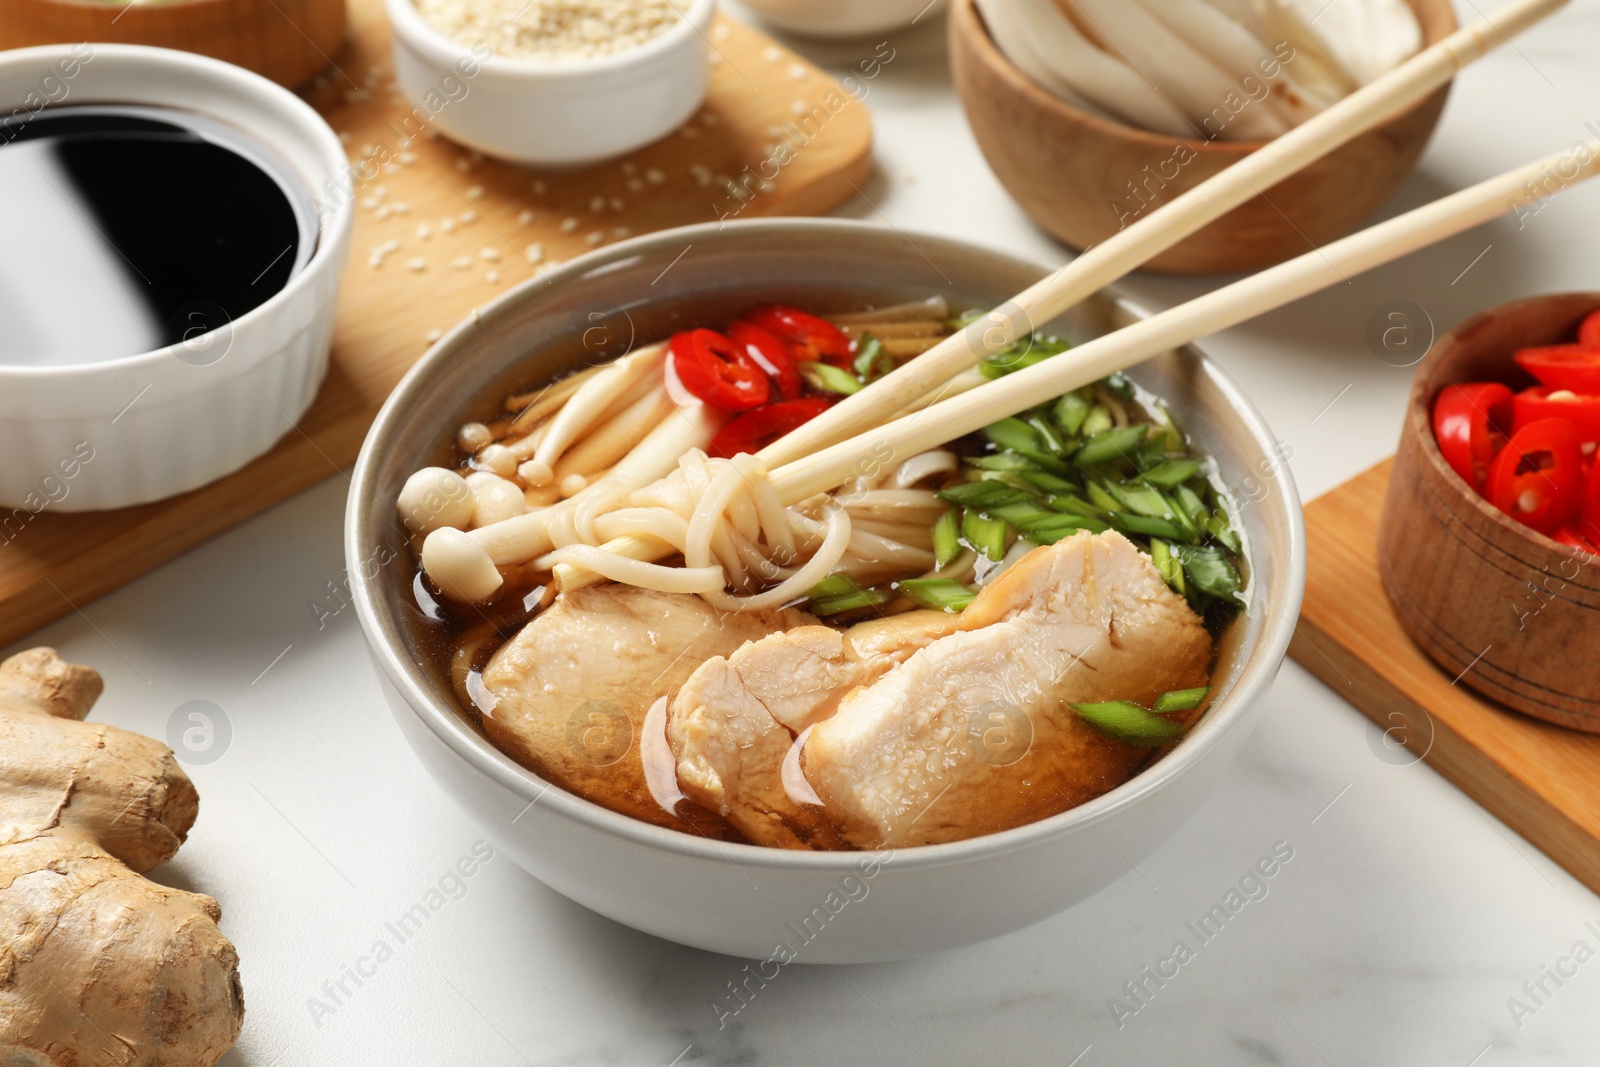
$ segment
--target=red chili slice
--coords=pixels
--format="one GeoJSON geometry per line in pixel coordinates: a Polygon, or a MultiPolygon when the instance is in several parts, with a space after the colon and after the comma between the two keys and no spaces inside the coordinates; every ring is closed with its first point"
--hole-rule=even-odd
{"type": "Polygon", "coordinates": [[[1543,384],[1558,389],[1566,389],[1585,395],[1600,395],[1600,349],[1580,344],[1568,344],[1526,348],[1516,351],[1514,360],[1543,384]]]}
{"type": "Polygon", "coordinates": [[[1435,399],[1432,422],[1436,441],[1445,460],[1467,484],[1480,491],[1494,457],[1504,444],[1513,416],[1513,397],[1509,388],[1499,383],[1468,383],[1444,387],[1435,399]]]}
{"type": "Polygon", "coordinates": [[[1600,442],[1600,396],[1581,396],[1569,390],[1560,390],[1545,386],[1535,386],[1517,393],[1513,401],[1513,432],[1532,422],[1548,418],[1559,418],[1572,422],[1581,443],[1600,442]]]}
{"type": "Polygon", "coordinates": [[[712,441],[710,451],[713,456],[728,458],[740,453],[755,453],[828,409],[830,403],[820,398],[802,398],[768,405],[741,415],[725,425],[712,441]]]}
{"type": "Polygon", "coordinates": [[[1569,527],[1564,527],[1552,536],[1555,541],[1568,546],[1581,549],[1592,554],[1600,554],[1600,548],[1577,531],[1569,527]]]}
{"type": "Polygon", "coordinates": [[[1484,492],[1491,504],[1518,521],[1545,534],[1554,534],[1578,514],[1585,486],[1581,449],[1576,432],[1568,421],[1557,419],[1548,419],[1528,424],[1514,435],[1491,464],[1484,492]]]}
{"type": "Polygon", "coordinates": [[[669,347],[676,375],[686,389],[709,406],[726,411],[749,411],[765,403],[770,395],[770,386],[765,372],[742,348],[724,335],[710,329],[698,329],[673,335],[669,347]]]}
{"type": "Polygon", "coordinates": [[[1600,551],[1600,462],[1596,462],[1591,467],[1585,488],[1581,505],[1577,533],[1589,542],[1590,551],[1600,551]]]}
{"type": "Polygon", "coordinates": [[[1600,310],[1588,315],[1580,325],[1578,333],[1578,343],[1587,347],[1600,348],[1600,310]]]}
{"type": "Polygon", "coordinates": [[[726,330],[727,336],[737,345],[741,346],[772,380],[777,400],[794,400],[800,396],[804,383],[795,360],[781,341],[767,330],[748,322],[734,321],[726,330]]]}
{"type": "Polygon", "coordinates": [[[832,323],[795,308],[776,303],[754,307],[740,318],[767,331],[789,346],[796,361],[822,362],[849,369],[853,346],[848,337],[832,323]]]}

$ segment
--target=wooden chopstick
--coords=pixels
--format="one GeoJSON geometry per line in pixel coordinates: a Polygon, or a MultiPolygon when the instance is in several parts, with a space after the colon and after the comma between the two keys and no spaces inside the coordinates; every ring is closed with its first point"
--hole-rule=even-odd
{"type": "MultiPolygon", "coordinates": [[[[1511,211],[1543,200],[1600,172],[1600,142],[1590,142],[1540,159],[1091,341],[1062,354],[898,418],[771,471],[770,483],[786,506],[837,487],[871,463],[881,468],[970,432],[1211,333],[1228,328],[1511,211]]],[[[652,539],[620,538],[601,547],[632,559],[659,559],[670,550],[652,539]]],[[[577,589],[601,579],[580,567],[558,565],[555,578],[563,590],[577,589]]]]}
{"type": "Polygon", "coordinates": [[[786,504],[835,487],[848,479],[867,456],[887,464],[956,438],[1164,352],[1250,319],[1506,213],[1543,200],[1600,172],[1600,142],[1589,142],[1527,164],[1106,335],[1081,344],[1070,351],[862,433],[770,472],[772,485],[786,504]]]}
{"type": "Polygon", "coordinates": [[[1484,19],[1456,31],[1330,107],[1102,242],[965,330],[950,337],[761,451],[758,455],[772,470],[883,421],[955,375],[1032,331],[1261,192],[1424,98],[1468,65],[1566,4],[1568,0],[1512,0],[1484,19]]]}

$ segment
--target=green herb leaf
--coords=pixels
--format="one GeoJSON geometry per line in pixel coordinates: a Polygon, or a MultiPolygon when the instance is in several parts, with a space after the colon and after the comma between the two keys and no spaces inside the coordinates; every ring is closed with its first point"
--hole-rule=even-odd
{"type": "Polygon", "coordinates": [[[1106,702],[1072,704],[1073,709],[1096,730],[1106,736],[1134,747],[1149,747],[1179,740],[1187,733],[1182,726],[1159,716],[1131,701],[1112,701],[1106,702]]]}
{"type": "Polygon", "coordinates": [[[849,395],[860,391],[862,384],[855,376],[842,369],[828,364],[817,362],[803,361],[798,364],[803,379],[816,390],[844,395],[849,395]]]}
{"type": "Polygon", "coordinates": [[[1156,700],[1151,709],[1156,715],[1191,710],[1199,706],[1209,692],[1208,685],[1194,688],[1166,692],[1156,700]]]}
{"type": "Polygon", "coordinates": [[[908,579],[897,583],[896,588],[909,599],[923,608],[953,612],[964,610],[975,598],[975,593],[967,587],[951,579],[908,579]]]}

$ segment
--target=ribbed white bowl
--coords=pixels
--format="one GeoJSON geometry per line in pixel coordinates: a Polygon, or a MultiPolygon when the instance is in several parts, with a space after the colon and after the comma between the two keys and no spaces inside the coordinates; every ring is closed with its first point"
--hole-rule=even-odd
{"type": "Polygon", "coordinates": [[[0,508],[30,512],[99,510],[149,502],[199,487],[242,466],[274,445],[307,409],[327,368],[339,282],[349,253],[353,191],[341,144],[323,119],[294,94],[242,68],[189,53],[136,46],[79,43],[0,52],[0,114],[35,106],[43,90],[55,105],[122,103],[186,109],[234,125],[276,150],[298,173],[314,199],[319,229],[315,253],[281,292],[230,324],[179,345],[121,359],[71,366],[11,366],[0,360],[0,508]],[[61,64],[75,62],[75,72],[68,78],[61,64]]]}

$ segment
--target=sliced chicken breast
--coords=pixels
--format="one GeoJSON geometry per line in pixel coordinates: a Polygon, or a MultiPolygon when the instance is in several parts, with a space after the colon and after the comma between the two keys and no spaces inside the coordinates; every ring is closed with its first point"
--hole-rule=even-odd
{"type": "Polygon", "coordinates": [[[622,813],[662,825],[683,827],[653,800],[644,779],[640,739],[646,713],[655,701],[679,688],[705,660],[731,654],[747,641],[817,621],[800,611],[719,612],[697,596],[664,593],[608,582],[562,595],[495,654],[481,676],[491,707],[483,722],[495,745],[558,785],[622,813]]]}
{"type": "Polygon", "coordinates": [[[844,845],[833,825],[818,808],[790,794],[782,779],[782,762],[799,733],[832,714],[845,693],[870,682],[926,644],[955,630],[960,616],[942,612],[918,611],[866,622],[842,631],[823,626],[806,626],[775,633],[702,664],[679,689],[668,711],[668,739],[675,756],[680,787],[698,804],[725,817],[754,843],[793,848],[838,848],[844,845]]]}
{"type": "Polygon", "coordinates": [[[804,773],[851,844],[862,848],[901,847],[959,840],[1022,825],[1078,805],[1127,780],[1149,753],[1106,738],[1089,728],[1068,704],[1124,698],[1147,703],[1165,691],[1207,684],[1211,655],[1211,639],[1193,610],[1166,586],[1151,562],[1120,534],[1080,535],[1029,553],[985,588],[961,616],[960,631],[921,648],[869,685],[845,695],[836,712],[813,728],[804,750],[804,773]]]}

